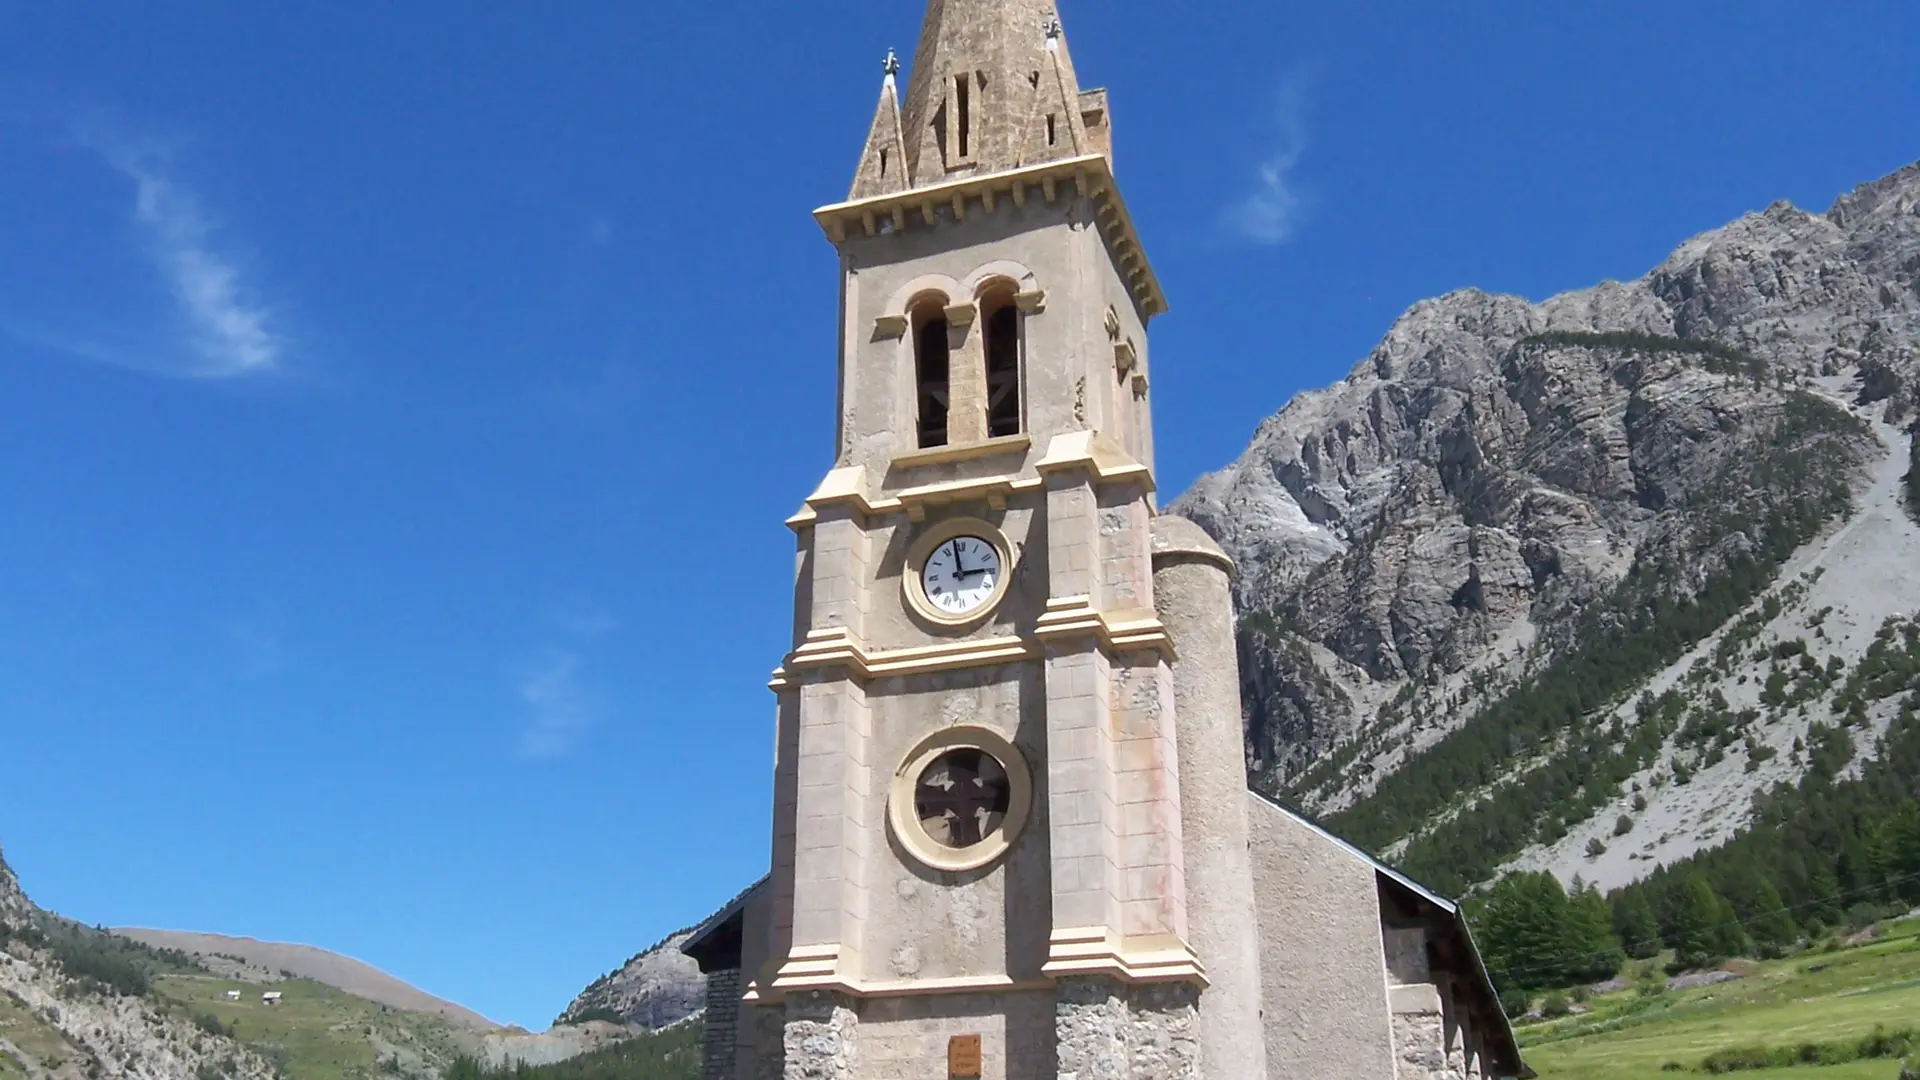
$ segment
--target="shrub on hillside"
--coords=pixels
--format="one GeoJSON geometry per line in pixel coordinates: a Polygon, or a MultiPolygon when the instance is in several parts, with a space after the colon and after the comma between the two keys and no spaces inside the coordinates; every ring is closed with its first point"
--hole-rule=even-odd
{"type": "Polygon", "coordinates": [[[58,965],[84,990],[104,994],[133,997],[147,995],[152,988],[148,969],[138,960],[104,942],[102,937],[61,935],[48,940],[48,948],[58,965]]]}
{"type": "Polygon", "coordinates": [[[1839,1040],[1821,1043],[1805,1043],[1790,1047],[1749,1046],[1715,1051],[1703,1060],[1701,1070],[1711,1074],[1808,1066],[1832,1066],[1856,1061],[1906,1058],[1920,1043],[1920,1035],[1910,1028],[1891,1032],[1877,1027],[1870,1035],[1851,1040],[1839,1040]]]}
{"type": "Polygon", "coordinates": [[[200,1030],[210,1035],[225,1037],[233,1037],[235,1028],[224,1023],[217,1017],[207,1013],[196,1013],[192,1019],[195,1026],[200,1030]]]}

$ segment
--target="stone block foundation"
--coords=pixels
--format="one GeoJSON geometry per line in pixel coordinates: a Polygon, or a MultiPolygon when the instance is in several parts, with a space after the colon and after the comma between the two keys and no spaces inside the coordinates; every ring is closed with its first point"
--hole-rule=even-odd
{"type": "Polygon", "coordinates": [[[1183,983],[1132,988],[1104,978],[1065,979],[1059,984],[1056,1011],[1056,1033],[1059,1080],[1200,1080],[1199,1044],[1196,1025],[1198,989],[1183,983]]]}

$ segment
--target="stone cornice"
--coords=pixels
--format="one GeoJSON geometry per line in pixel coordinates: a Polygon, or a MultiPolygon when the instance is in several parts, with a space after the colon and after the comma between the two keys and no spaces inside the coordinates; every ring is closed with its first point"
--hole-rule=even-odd
{"type": "Polygon", "coordinates": [[[858,999],[1051,990],[1056,985],[1052,978],[1019,980],[1007,975],[958,976],[910,980],[868,980],[843,970],[846,951],[838,946],[795,948],[775,977],[750,982],[742,1000],[755,1004],[777,1002],[788,993],[805,991],[836,993],[858,999]]]}
{"type": "Polygon", "coordinates": [[[904,452],[896,454],[891,462],[892,468],[903,469],[1018,453],[1023,454],[1032,447],[1031,435],[1020,434],[904,452]]]}
{"type": "Polygon", "coordinates": [[[1187,943],[1173,935],[1136,938],[1123,937],[1106,926],[1054,930],[1050,939],[1048,959],[1041,972],[1054,978],[1096,976],[1107,976],[1130,984],[1188,982],[1204,988],[1210,983],[1200,960],[1187,943]]]}
{"type": "Polygon", "coordinates": [[[777,692],[798,686],[797,676],[807,671],[838,670],[863,683],[882,678],[956,670],[1044,658],[1047,644],[1088,636],[1109,655],[1154,649],[1171,663],[1176,657],[1174,644],[1154,612],[1142,608],[1107,612],[1093,610],[1084,596],[1051,601],[1031,639],[1013,635],[890,649],[873,649],[845,628],[815,629],[773,674],[769,687],[777,692]]]}
{"type": "MultiPolygon", "coordinates": [[[[1048,475],[1083,470],[1096,485],[1139,484],[1150,492],[1156,489],[1152,471],[1099,432],[1089,430],[1054,436],[1045,454],[1035,465],[1036,477],[1008,474],[911,486],[880,498],[869,498],[866,466],[858,465],[833,469],[786,524],[797,533],[816,524],[824,511],[843,506],[861,520],[900,512],[915,522],[923,521],[929,508],[961,502],[982,502],[998,512],[1014,494],[1043,490],[1048,475]]],[[[933,451],[911,451],[892,460],[905,468],[1030,449],[1030,437],[1022,435],[933,451]]]]}
{"type": "Polygon", "coordinates": [[[1109,438],[1098,431],[1086,430],[1055,436],[1050,442],[1046,453],[1035,465],[1036,470],[1043,475],[1079,470],[1086,471],[1097,483],[1108,484],[1138,482],[1150,492],[1156,489],[1151,469],[1134,459],[1109,438]]]}
{"type": "Polygon", "coordinates": [[[1093,637],[1108,654],[1157,649],[1170,662],[1176,658],[1173,642],[1156,613],[1149,609],[1094,610],[1087,596],[1050,599],[1045,612],[1037,621],[1034,637],[1045,644],[1076,637],[1093,637]]]}
{"type": "Polygon", "coordinates": [[[1041,979],[1021,981],[1007,975],[984,975],[905,980],[872,980],[857,976],[858,955],[843,945],[795,946],[771,978],[763,976],[750,982],[743,999],[750,1003],[774,1002],[791,992],[830,992],[857,998],[874,998],[1051,989],[1062,977],[1106,976],[1131,984],[1186,982],[1205,988],[1209,981],[1201,961],[1186,942],[1173,935],[1127,938],[1104,926],[1053,931],[1041,979]]]}
{"type": "Polygon", "coordinates": [[[793,685],[793,675],[810,670],[842,668],[862,682],[878,678],[953,670],[1040,658],[1041,645],[1013,636],[949,642],[896,649],[872,649],[844,628],[810,631],[805,642],[776,670],[771,685],[776,691],[793,685]]]}
{"type": "Polygon", "coordinates": [[[1049,204],[1058,198],[1060,184],[1068,181],[1094,201],[1099,224],[1127,279],[1145,322],[1168,310],[1167,300],[1141,244],[1137,229],[1115,182],[1110,160],[1103,154],[1092,154],[830,205],[816,210],[813,216],[836,246],[856,233],[874,237],[884,229],[903,233],[913,218],[937,229],[944,220],[963,221],[976,203],[985,214],[992,215],[1003,198],[1023,207],[1035,186],[1049,204]]]}

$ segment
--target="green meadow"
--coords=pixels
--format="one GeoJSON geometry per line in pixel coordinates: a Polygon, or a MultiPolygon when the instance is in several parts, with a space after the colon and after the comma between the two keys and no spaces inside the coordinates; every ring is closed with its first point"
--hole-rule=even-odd
{"type": "Polygon", "coordinates": [[[309,980],[291,980],[265,985],[192,975],[176,975],[156,979],[156,997],[174,1003],[179,1011],[216,1022],[241,1042],[266,1056],[287,1080],[363,1080],[376,1076],[436,1074],[474,1042],[438,1016],[388,1008],[309,980]],[[263,988],[283,992],[282,1004],[270,1006],[260,1000],[263,988]],[[225,999],[229,989],[242,993],[238,1002],[225,999]]]}
{"type": "Polygon", "coordinates": [[[1815,1063],[1769,1068],[1742,1068],[1730,1074],[1752,1080],[1895,1080],[1901,1071],[1898,1057],[1818,1063],[1857,1055],[1861,1041],[1920,1028],[1920,920],[1894,924],[1882,940],[1850,947],[1826,946],[1781,960],[1739,965],[1748,976],[1736,981],[1674,991],[1645,992],[1634,988],[1593,998],[1584,1004],[1588,1011],[1553,1020],[1525,1022],[1516,1027],[1527,1061],[1546,1080],[1635,1080],[1684,1072],[1709,1074],[1709,1056],[1809,1060],[1815,1063]]]}

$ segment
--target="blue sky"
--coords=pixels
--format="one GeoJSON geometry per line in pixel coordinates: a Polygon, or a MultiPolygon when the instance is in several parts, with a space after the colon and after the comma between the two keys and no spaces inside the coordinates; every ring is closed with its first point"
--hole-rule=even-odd
{"type": "MultiPolygon", "coordinates": [[[[781,524],[830,463],[836,262],[807,212],[845,195],[889,45],[909,56],[921,9],[915,0],[629,4],[0,3],[0,842],[39,902],[85,921],[198,929],[315,943],[359,957],[500,1020],[541,1028],[584,983],[723,900],[765,867],[772,701],[763,684],[787,643],[791,538],[781,524]]],[[[1084,82],[1113,87],[1118,174],[1174,308],[1155,328],[1161,487],[1171,493],[1237,454],[1257,423],[1295,392],[1339,378],[1415,300],[1467,285],[1540,297],[1609,277],[1637,278],[1686,237],[1784,197],[1811,208],[1917,158],[1919,6],[1909,0],[1414,4],[1065,0],[1063,12],[1084,82]]]]}

